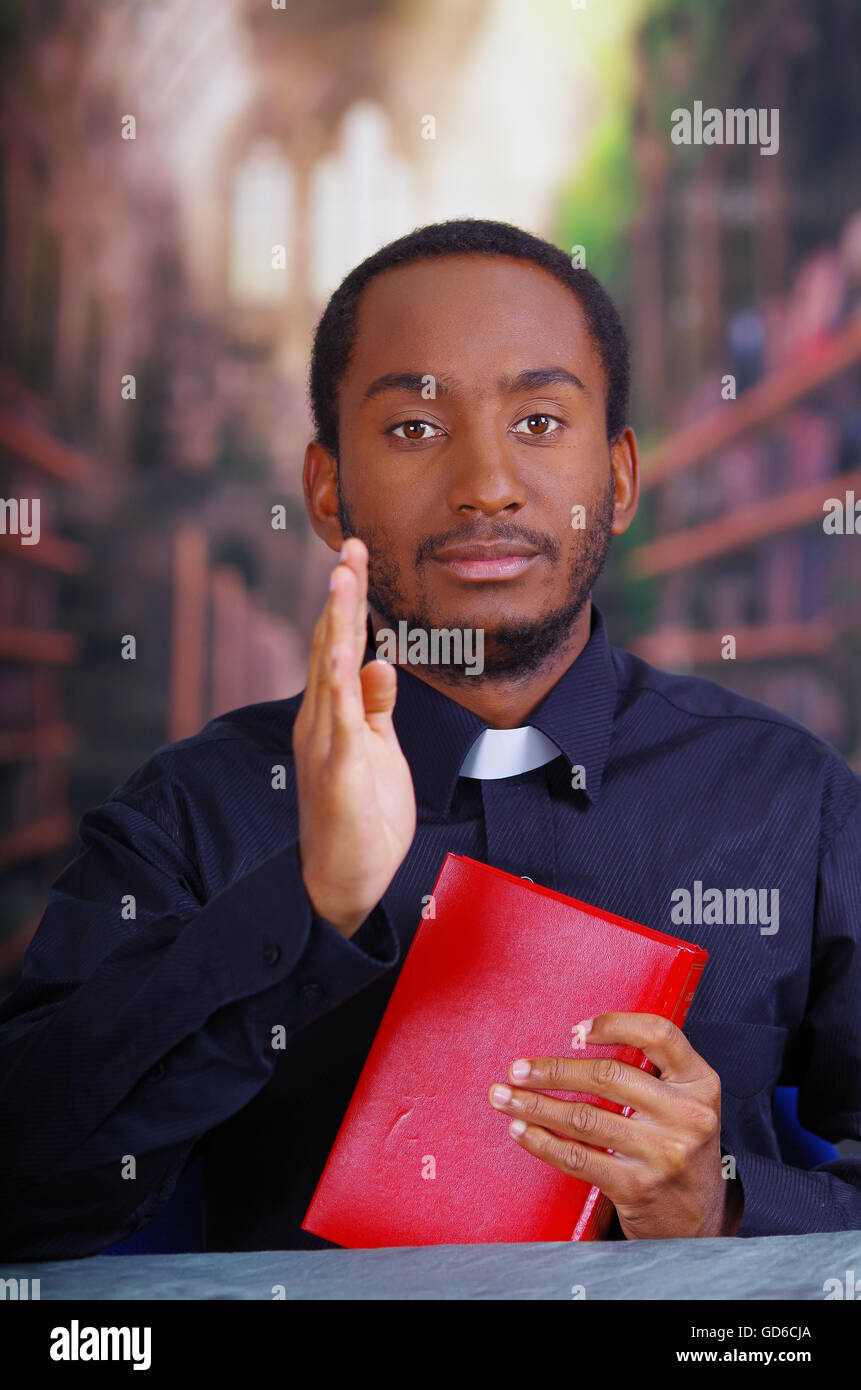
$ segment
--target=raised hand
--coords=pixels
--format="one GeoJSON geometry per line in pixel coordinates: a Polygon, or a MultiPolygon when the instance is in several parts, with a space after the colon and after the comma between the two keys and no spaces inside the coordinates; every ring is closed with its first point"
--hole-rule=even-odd
{"type": "Polygon", "coordinates": [[[368,552],[360,538],[348,538],[331,579],[331,592],[314,632],[307,687],[293,727],[293,747],[297,772],[302,877],[314,909],[346,936],[351,937],[380,900],[410,847],[416,829],[416,801],[410,769],[398,742],[392,719],[397,690],[397,673],[388,662],[375,660],[362,667],[366,643],[368,552]]]}

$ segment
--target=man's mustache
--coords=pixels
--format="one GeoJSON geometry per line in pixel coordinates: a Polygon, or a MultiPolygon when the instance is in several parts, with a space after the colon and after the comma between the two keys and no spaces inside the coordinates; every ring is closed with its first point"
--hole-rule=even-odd
{"type": "Polygon", "coordinates": [[[417,553],[417,561],[431,558],[441,550],[455,545],[484,544],[501,541],[512,542],[531,547],[539,553],[554,556],[558,551],[558,545],[548,537],[534,533],[508,527],[504,529],[485,530],[459,528],[421,543],[417,553]]]}

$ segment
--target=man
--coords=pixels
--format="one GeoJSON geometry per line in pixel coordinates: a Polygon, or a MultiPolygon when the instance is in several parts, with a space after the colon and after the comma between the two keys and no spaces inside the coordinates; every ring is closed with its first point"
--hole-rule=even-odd
{"type": "Polygon", "coordinates": [[[594,278],[550,245],[507,225],[469,220],[428,226],[382,249],[345,278],[318,325],[310,379],[316,434],[306,453],[303,485],[312,526],[340,558],[315,635],[303,694],[226,713],[196,736],[162,748],[80,824],[83,849],[55,883],[17,990],[0,1012],[3,1106],[18,1141],[3,1152],[5,1251],[25,1259],[94,1253],[140,1228],[166,1201],[192,1152],[204,1154],[208,1249],[317,1248],[328,1243],[299,1228],[446,851],[466,854],[706,947],[711,956],[683,1032],[654,1015],[611,1013],[592,1020],[588,1040],[641,1046],[661,1075],[579,1058],[513,1058],[486,1099],[531,1158],[600,1185],[615,1206],[614,1239],[789,1233],[861,1226],[861,1158],[833,1159],[808,1172],[782,1162],[770,1109],[775,1084],[799,1085],[801,1120],[826,1138],[861,1137],[861,782],[834,749],[787,717],[700,679],[669,675],[611,646],[591,595],[612,538],[630,525],[638,500],[637,444],[627,420],[628,344],[613,305],[594,278]],[[483,669],[468,671],[454,653],[426,665],[373,660],[378,641],[405,622],[408,631],[460,630],[483,634],[483,669]],[[630,1117],[543,1097],[541,1088],[587,1092],[633,1106],[630,1117]],[[716,901],[764,905],[759,915],[716,912],[716,901]],[[707,893],[709,909],[680,917],[679,905],[707,893]]]}

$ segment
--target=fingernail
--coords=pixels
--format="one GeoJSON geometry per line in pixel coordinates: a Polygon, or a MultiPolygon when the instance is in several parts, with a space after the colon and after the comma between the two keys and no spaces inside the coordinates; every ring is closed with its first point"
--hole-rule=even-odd
{"type": "Polygon", "coordinates": [[[572,1042],[575,1047],[581,1048],[585,1046],[585,1040],[591,1030],[593,1019],[590,1018],[579,1023],[572,1028],[572,1042]]]}
{"type": "Polygon", "coordinates": [[[525,1121],[517,1119],[511,1122],[509,1126],[509,1133],[515,1137],[520,1137],[524,1132],[527,1126],[525,1121]]]}
{"type": "Polygon", "coordinates": [[[337,566],[330,574],[329,586],[330,590],[333,590],[335,586],[335,576],[337,572],[337,566]]]}
{"type": "Polygon", "coordinates": [[[520,1059],[513,1063],[510,1069],[512,1076],[518,1079],[522,1079],[529,1075],[531,1068],[530,1062],[526,1060],[520,1059]]]}
{"type": "Polygon", "coordinates": [[[497,1103],[504,1104],[510,1101],[512,1096],[512,1092],[510,1088],[504,1085],[495,1085],[492,1089],[491,1093],[493,1101],[497,1103]]]}
{"type": "Polygon", "coordinates": [[[343,562],[347,558],[346,545],[345,541],[340,551],[339,556],[339,562],[343,562]]]}

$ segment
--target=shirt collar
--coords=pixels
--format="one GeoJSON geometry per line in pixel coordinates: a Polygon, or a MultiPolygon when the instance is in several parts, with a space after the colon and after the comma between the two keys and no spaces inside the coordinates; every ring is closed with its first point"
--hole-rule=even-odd
{"type": "MultiPolygon", "coordinates": [[[[590,637],[580,654],[530,715],[527,722],[553,741],[571,768],[583,768],[582,787],[592,804],[598,796],[605,766],[616,700],[616,675],[603,615],[592,601],[590,637]]],[[[398,687],[393,721],[398,740],[411,769],[418,800],[440,815],[448,815],[464,758],[480,734],[492,726],[403,667],[396,667],[398,687]]],[[[369,615],[366,659],[373,659],[377,652],[369,615]]]]}

